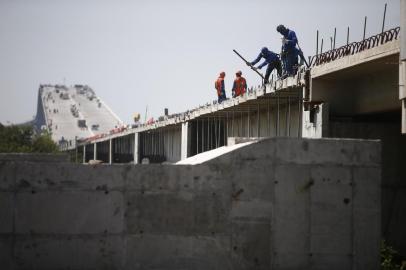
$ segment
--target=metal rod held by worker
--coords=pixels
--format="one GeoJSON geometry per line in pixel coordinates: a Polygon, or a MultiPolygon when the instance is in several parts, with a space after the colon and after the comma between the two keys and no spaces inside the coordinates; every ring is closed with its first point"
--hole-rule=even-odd
{"type": "Polygon", "coordinates": [[[297,44],[299,51],[299,56],[302,61],[306,64],[307,68],[308,68],[310,67],[304,56],[303,52],[299,44],[299,42],[297,42],[297,44]]]}
{"type": "Polygon", "coordinates": [[[384,12],[383,18],[382,29],[382,34],[384,32],[385,20],[386,15],[387,3],[385,3],[384,12]]]}
{"type": "Polygon", "coordinates": [[[250,65],[250,68],[258,74],[263,80],[265,79],[263,75],[249,62],[234,49],[233,48],[233,52],[239,56],[249,67],[250,65]]]}

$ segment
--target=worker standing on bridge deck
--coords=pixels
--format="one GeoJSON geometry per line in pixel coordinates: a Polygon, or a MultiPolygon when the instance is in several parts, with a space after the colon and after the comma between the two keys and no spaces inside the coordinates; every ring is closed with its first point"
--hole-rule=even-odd
{"type": "Polygon", "coordinates": [[[242,75],[242,73],[241,71],[237,71],[236,73],[236,77],[233,84],[232,92],[232,96],[234,97],[241,96],[245,94],[247,89],[246,79],[240,75],[242,75]]]}
{"type": "Polygon", "coordinates": [[[299,51],[296,47],[298,42],[297,37],[295,32],[287,28],[283,25],[278,25],[276,29],[283,37],[282,40],[282,48],[281,59],[283,64],[284,70],[284,76],[291,76],[296,74],[298,62],[299,51]]]}
{"type": "Polygon", "coordinates": [[[221,72],[218,78],[215,82],[215,88],[217,91],[218,99],[218,103],[220,103],[225,100],[226,100],[225,86],[224,84],[225,72],[221,72]]]}
{"type": "MultiPolygon", "coordinates": [[[[267,47],[263,47],[260,53],[256,59],[250,63],[253,66],[260,61],[261,57],[265,59],[265,61],[257,67],[260,69],[264,66],[268,64],[265,76],[264,83],[268,83],[271,72],[276,68],[279,77],[280,76],[281,76],[282,71],[281,67],[281,63],[279,58],[277,54],[269,50],[268,49],[267,47]]],[[[247,65],[249,65],[248,62],[247,65]]]]}

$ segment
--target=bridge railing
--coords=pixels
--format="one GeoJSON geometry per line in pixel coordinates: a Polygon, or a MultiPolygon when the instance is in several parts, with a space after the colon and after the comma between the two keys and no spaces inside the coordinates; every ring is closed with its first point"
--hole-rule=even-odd
{"type": "Polygon", "coordinates": [[[395,28],[391,29],[358,42],[354,42],[338,48],[324,52],[325,53],[318,54],[311,57],[310,64],[312,67],[327,63],[344,57],[358,53],[363,51],[386,43],[395,40],[399,38],[400,26],[395,28]]]}

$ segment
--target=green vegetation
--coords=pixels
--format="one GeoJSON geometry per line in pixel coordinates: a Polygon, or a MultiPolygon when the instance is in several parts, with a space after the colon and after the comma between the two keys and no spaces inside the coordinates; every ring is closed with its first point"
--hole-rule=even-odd
{"type": "Polygon", "coordinates": [[[384,270],[406,270],[406,262],[401,260],[399,255],[397,251],[392,247],[390,246],[383,240],[381,243],[381,269],[384,270]]]}
{"type": "Polygon", "coordinates": [[[31,126],[3,126],[0,122],[0,153],[53,153],[58,152],[58,146],[52,141],[51,137],[48,133],[40,134],[35,134],[31,126]]]}

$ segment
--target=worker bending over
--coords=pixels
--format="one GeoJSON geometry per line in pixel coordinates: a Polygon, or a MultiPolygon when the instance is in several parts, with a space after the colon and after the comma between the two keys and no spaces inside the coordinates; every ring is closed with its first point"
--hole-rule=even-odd
{"type": "MultiPolygon", "coordinates": [[[[281,63],[279,58],[277,54],[269,50],[268,49],[267,47],[263,47],[260,53],[256,59],[250,63],[253,66],[258,63],[263,57],[265,61],[256,68],[260,69],[266,65],[268,65],[266,71],[264,82],[264,83],[268,83],[269,81],[269,77],[272,71],[276,68],[279,77],[280,77],[282,72],[281,63]]],[[[249,65],[249,63],[246,64],[249,65]]]]}
{"type": "Polygon", "coordinates": [[[235,97],[244,95],[246,93],[247,87],[246,79],[243,76],[242,78],[242,73],[241,71],[237,71],[236,73],[236,77],[233,84],[232,92],[232,96],[235,97]]]}

